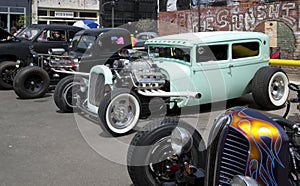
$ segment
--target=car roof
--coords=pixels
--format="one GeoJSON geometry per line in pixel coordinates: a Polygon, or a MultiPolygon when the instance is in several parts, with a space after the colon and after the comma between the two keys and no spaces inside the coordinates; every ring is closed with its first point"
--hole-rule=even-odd
{"type": "Polygon", "coordinates": [[[113,31],[111,30],[118,31],[129,33],[129,31],[125,29],[121,28],[94,28],[92,29],[85,29],[80,31],[75,34],[78,35],[84,35],[82,34],[97,36],[100,34],[104,32],[113,31]]]}
{"type": "Polygon", "coordinates": [[[70,25],[56,24],[34,24],[27,26],[29,27],[40,28],[45,29],[43,28],[48,29],[65,29],[78,30],[82,30],[83,28],[78,27],[70,25]]]}
{"type": "Polygon", "coordinates": [[[12,36],[14,36],[5,30],[1,28],[0,29],[0,39],[7,39],[7,37],[12,36]]]}
{"type": "Polygon", "coordinates": [[[235,31],[216,31],[212,32],[203,32],[187,33],[177,34],[165,36],[157,37],[146,41],[146,44],[162,44],[177,45],[192,46],[196,44],[201,44],[218,42],[227,41],[235,41],[249,39],[258,39],[268,41],[268,38],[269,39],[267,35],[260,32],[235,31]]]}
{"type": "Polygon", "coordinates": [[[159,35],[155,32],[142,32],[137,34],[136,35],[136,36],[145,35],[157,36],[159,35]]]}

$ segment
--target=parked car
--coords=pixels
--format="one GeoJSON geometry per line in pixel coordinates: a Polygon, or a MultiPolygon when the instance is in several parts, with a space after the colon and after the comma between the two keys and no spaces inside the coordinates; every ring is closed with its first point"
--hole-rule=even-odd
{"type": "Polygon", "coordinates": [[[119,59],[124,58],[118,51],[126,49],[132,49],[132,45],[130,33],[128,30],[121,28],[100,28],[98,29],[92,29],[79,32],[74,38],[71,47],[72,50],[71,55],[76,55],[80,54],[80,57],[78,65],[78,72],[68,72],[59,70],[55,72],[73,74],[74,76],[69,76],[63,79],[56,85],[54,95],[54,101],[59,109],[64,112],[72,112],[74,107],[72,93],[74,90],[78,90],[78,86],[80,83],[81,78],[75,76],[83,76],[86,79],[88,75],[91,68],[96,65],[113,66],[114,61],[119,59]],[[91,40],[96,38],[97,34],[97,38],[93,44],[92,44],[91,40]]]}
{"type": "Polygon", "coordinates": [[[231,108],[223,112],[212,123],[207,142],[197,130],[188,123],[179,118],[169,117],[153,121],[149,123],[134,136],[129,146],[127,160],[128,168],[128,172],[132,181],[135,186],[148,185],[164,185],[173,186],[178,185],[227,186],[231,185],[248,186],[271,185],[299,185],[299,179],[298,177],[300,164],[299,152],[300,142],[300,128],[299,121],[291,121],[285,118],[288,114],[290,106],[290,102],[296,103],[299,111],[300,95],[300,90],[298,86],[294,84],[289,84],[290,89],[296,91],[297,95],[288,102],[286,111],[283,117],[277,117],[271,118],[262,114],[255,110],[243,107],[237,107],[231,108]]]}
{"type": "Polygon", "coordinates": [[[37,63],[34,59],[32,53],[47,54],[50,48],[63,48],[67,50],[71,40],[74,36],[76,32],[82,30],[82,28],[66,25],[54,25],[38,24],[34,24],[27,27],[20,32],[15,36],[9,33],[2,29],[0,29],[1,38],[0,47],[0,89],[13,89],[13,81],[15,74],[16,63],[17,61],[22,64],[23,67],[28,66],[32,64],[36,65],[37,63]]]}
{"type": "Polygon", "coordinates": [[[266,34],[255,32],[202,32],[181,34],[159,37],[146,41],[148,48],[148,57],[142,56],[135,58],[131,57],[130,51],[127,59],[116,60],[110,64],[97,65],[91,68],[90,72],[85,74],[86,79],[81,81],[80,86],[81,91],[77,98],[77,109],[99,119],[103,128],[113,135],[125,134],[135,127],[140,117],[147,117],[152,114],[167,114],[184,107],[210,103],[236,98],[251,92],[256,103],[264,109],[278,109],[284,105],[289,95],[287,75],[281,68],[269,66],[269,39],[266,34]]]}

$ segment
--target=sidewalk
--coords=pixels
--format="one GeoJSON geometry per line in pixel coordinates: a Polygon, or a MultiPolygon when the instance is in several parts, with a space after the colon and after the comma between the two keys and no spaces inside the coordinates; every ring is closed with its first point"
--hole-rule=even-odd
{"type": "Polygon", "coordinates": [[[291,82],[295,84],[300,85],[300,74],[288,73],[287,74],[290,82],[291,82]]]}
{"type": "Polygon", "coordinates": [[[280,67],[286,72],[290,81],[291,82],[296,83],[294,84],[300,85],[300,67],[295,67],[285,66],[280,67]]]}

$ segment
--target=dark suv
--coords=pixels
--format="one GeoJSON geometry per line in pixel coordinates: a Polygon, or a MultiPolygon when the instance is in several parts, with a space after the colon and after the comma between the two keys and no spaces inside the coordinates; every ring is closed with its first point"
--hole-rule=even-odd
{"type": "Polygon", "coordinates": [[[1,38],[0,43],[0,89],[11,89],[13,86],[13,79],[15,71],[17,61],[22,64],[22,66],[36,65],[32,54],[35,53],[43,54],[47,54],[50,48],[63,48],[67,50],[71,40],[74,36],[76,32],[82,30],[82,28],[68,25],[55,25],[39,24],[35,24],[27,27],[14,36],[2,29],[0,29],[0,34],[1,38]]]}

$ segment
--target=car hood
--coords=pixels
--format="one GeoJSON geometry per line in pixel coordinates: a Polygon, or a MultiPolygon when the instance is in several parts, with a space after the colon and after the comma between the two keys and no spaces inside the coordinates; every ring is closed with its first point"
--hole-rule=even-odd
{"type": "Polygon", "coordinates": [[[0,29],[0,38],[1,40],[6,39],[9,37],[13,37],[13,35],[1,28],[0,29]]]}

